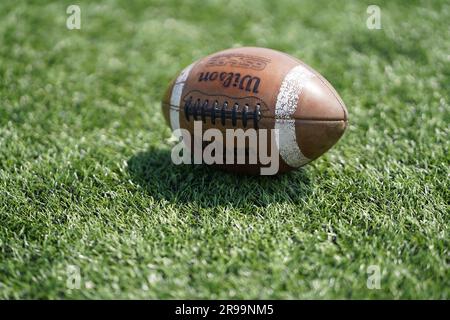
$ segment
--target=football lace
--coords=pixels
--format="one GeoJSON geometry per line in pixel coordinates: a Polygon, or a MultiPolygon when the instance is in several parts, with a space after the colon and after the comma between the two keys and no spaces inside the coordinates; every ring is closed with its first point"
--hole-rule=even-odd
{"type": "Polygon", "coordinates": [[[220,105],[218,101],[211,102],[207,99],[203,101],[199,99],[194,100],[192,96],[185,102],[184,109],[184,113],[187,121],[190,121],[192,116],[195,122],[201,119],[205,124],[208,118],[210,119],[212,124],[216,124],[216,119],[219,119],[222,125],[225,126],[227,119],[231,119],[232,126],[237,126],[237,122],[240,120],[245,129],[249,123],[253,123],[253,128],[258,129],[258,123],[261,118],[261,107],[258,102],[252,110],[248,110],[250,105],[246,104],[241,107],[238,103],[234,103],[230,109],[228,101],[226,101],[220,105]]]}

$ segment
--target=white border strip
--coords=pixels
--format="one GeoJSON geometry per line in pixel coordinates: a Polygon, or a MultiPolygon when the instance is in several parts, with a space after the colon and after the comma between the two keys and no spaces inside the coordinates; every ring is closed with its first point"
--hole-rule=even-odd
{"type": "Polygon", "coordinates": [[[172,130],[179,129],[180,126],[179,117],[180,110],[179,109],[181,100],[181,96],[183,91],[184,85],[194,64],[194,63],[187,67],[181,72],[177,78],[172,90],[170,101],[170,122],[172,130]]]}
{"type": "Polygon", "coordinates": [[[292,167],[299,167],[309,162],[311,160],[304,156],[300,149],[296,139],[295,119],[291,119],[297,108],[299,97],[306,82],[314,76],[314,74],[303,66],[299,65],[289,71],[283,80],[277,98],[276,103],[275,116],[276,120],[275,125],[275,129],[278,129],[278,139],[276,139],[277,146],[281,157],[285,163],[292,167]]]}

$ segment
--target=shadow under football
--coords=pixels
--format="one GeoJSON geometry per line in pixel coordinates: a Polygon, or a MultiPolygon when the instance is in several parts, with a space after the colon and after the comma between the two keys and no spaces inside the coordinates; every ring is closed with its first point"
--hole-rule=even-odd
{"type": "Polygon", "coordinates": [[[310,179],[306,170],[301,169],[278,176],[247,176],[228,173],[206,165],[172,165],[169,149],[155,149],[139,153],[130,158],[128,162],[128,168],[132,181],[144,188],[156,200],[164,200],[174,203],[193,203],[202,207],[209,207],[230,205],[234,207],[253,206],[267,206],[273,203],[285,203],[298,204],[311,193],[310,179]]]}

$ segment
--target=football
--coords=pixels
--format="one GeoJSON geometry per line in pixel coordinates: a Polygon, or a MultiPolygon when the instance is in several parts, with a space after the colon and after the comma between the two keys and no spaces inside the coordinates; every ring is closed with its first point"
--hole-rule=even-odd
{"type": "Polygon", "coordinates": [[[211,156],[217,161],[203,161],[228,171],[246,174],[265,174],[260,169],[270,166],[266,158],[271,156],[277,163],[277,168],[268,175],[286,172],[302,166],[319,157],[333,146],[343,134],[348,123],[347,111],[343,101],[328,81],[316,71],[301,61],[287,54],[271,49],[251,47],[224,50],[205,57],[193,63],[180,72],[168,87],[162,101],[162,109],[165,119],[175,133],[183,130],[189,134],[178,135],[183,143],[196,141],[196,133],[210,137],[187,147],[190,153],[206,151],[209,145],[214,142],[216,147],[211,156]],[[244,133],[244,145],[236,146],[228,143],[239,139],[233,132],[244,133]],[[238,149],[243,149],[243,159],[237,159],[238,149]],[[256,139],[249,139],[253,131],[256,135],[256,139]],[[266,157],[262,157],[261,149],[266,153],[266,157]],[[217,133],[222,133],[223,137],[217,138],[217,133]],[[231,153],[230,159],[225,157],[231,153]]]}

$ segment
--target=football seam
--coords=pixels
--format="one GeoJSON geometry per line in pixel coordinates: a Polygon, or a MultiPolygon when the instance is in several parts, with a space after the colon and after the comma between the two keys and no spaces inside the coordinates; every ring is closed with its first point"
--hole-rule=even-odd
{"type": "Polygon", "coordinates": [[[345,106],[341,100],[342,100],[337,94],[334,89],[323,76],[311,67],[302,61],[286,53],[282,52],[281,52],[283,55],[289,58],[303,66],[315,74],[318,78],[331,92],[335,98],[338,102],[344,114],[344,119],[340,119],[348,122],[348,114],[347,110],[345,106]]]}
{"type": "MultiPolygon", "coordinates": [[[[295,117],[289,118],[276,118],[275,116],[271,117],[267,116],[261,116],[261,120],[264,119],[282,119],[299,121],[310,122],[344,122],[348,123],[348,119],[331,119],[311,118],[299,118],[295,117]]],[[[184,110],[178,106],[163,102],[162,105],[165,106],[169,106],[171,110],[178,111],[180,112],[184,110]]]]}

